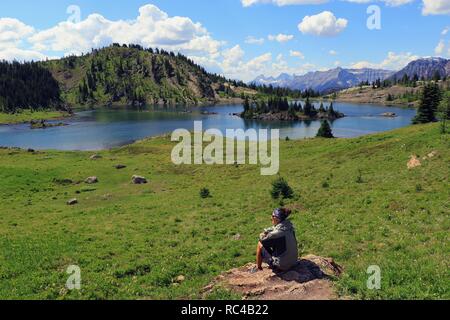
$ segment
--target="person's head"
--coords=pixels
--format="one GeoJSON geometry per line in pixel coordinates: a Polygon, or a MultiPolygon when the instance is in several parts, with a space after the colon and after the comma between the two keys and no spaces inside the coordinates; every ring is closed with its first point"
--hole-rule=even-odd
{"type": "Polygon", "coordinates": [[[282,208],[278,208],[274,210],[272,214],[272,224],[274,225],[278,225],[278,224],[283,222],[284,221],[290,216],[291,212],[291,210],[290,209],[282,208]]]}

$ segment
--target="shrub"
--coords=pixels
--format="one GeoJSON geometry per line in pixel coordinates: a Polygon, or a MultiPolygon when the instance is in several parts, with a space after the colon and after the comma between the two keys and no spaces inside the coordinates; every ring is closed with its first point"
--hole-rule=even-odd
{"type": "Polygon", "coordinates": [[[358,175],[356,179],[356,183],[363,183],[363,179],[361,170],[359,170],[358,173],[358,175]]]}
{"type": "Polygon", "coordinates": [[[316,136],[316,137],[327,138],[334,138],[331,127],[328,121],[326,120],[325,120],[321,122],[321,126],[316,136]]]}
{"type": "Polygon", "coordinates": [[[280,177],[273,182],[272,181],[272,186],[271,195],[273,199],[277,199],[281,198],[283,199],[292,198],[294,193],[292,189],[284,178],[280,177]]]}
{"type": "Polygon", "coordinates": [[[204,199],[207,198],[209,198],[211,196],[210,193],[209,189],[205,188],[202,188],[200,191],[200,197],[204,199]]]}

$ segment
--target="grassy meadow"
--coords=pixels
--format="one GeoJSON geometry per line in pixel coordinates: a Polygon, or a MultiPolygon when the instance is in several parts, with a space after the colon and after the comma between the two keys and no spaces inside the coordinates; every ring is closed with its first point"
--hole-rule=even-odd
{"type": "MultiPolygon", "coordinates": [[[[125,147],[99,152],[102,158],[91,161],[92,152],[73,152],[45,151],[33,153],[15,149],[0,149],[0,299],[169,299],[202,298],[201,289],[220,273],[253,261],[257,238],[262,229],[270,225],[270,212],[279,204],[270,198],[271,183],[276,177],[262,177],[258,166],[174,166],[169,158],[174,144],[167,136],[145,140],[125,147]],[[66,268],[70,265],[81,266],[82,290],[69,291],[64,287],[67,279],[66,268]],[[147,185],[132,185],[131,178],[135,173],[150,179],[147,185]],[[203,186],[210,190],[211,197],[203,200],[198,193],[203,186]],[[90,176],[98,176],[99,184],[87,185],[83,181],[90,176]],[[73,197],[80,202],[72,207],[65,203],[73,197]],[[178,285],[173,279],[182,274],[186,280],[178,285]],[[119,164],[128,166],[120,170],[113,167],[119,164]],[[233,237],[237,234],[242,235],[238,241],[233,237]]],[[[281,172],[295,192],[295,197],[285,203],[295,209],[292,219],[296,226],[300,252],[334,258],[345,270],[344,276],[334,283],[340,296],[358,299],[450,299],[449,267],[450,190],[449,186],[450,144],[449,135],[441,135],[437,124],[408,127],[394,131],[352,139],[282,141],[280,153],[281,172]],[[382,272],[382,290],[367,290],[367,270],[370,265],[379,265],[382,272]],[[422,166],[409,171],[406,165],[411,155],[425,156],[437,150],[437,156],[422,161],[422,166]]],[[[209,298],[239,298],[230,293],[219,291],[209,298]]]]}
{"type": "Polygon", "coordinates": [[[22,110],[18,111],[20,112],[12,113],[4,113],[0,112],[0,124],[13,124],[29,122],[35,120],[54,120],[61,119],[68,116],[66,113],[58,111],[42,111],[22,110]]]}

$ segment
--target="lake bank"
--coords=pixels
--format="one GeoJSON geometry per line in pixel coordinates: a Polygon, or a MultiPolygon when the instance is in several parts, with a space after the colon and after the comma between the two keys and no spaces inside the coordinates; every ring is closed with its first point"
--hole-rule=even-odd
{"type": "Polygon", "coordinates": [[[68,118],[71,116],[69,113],[60,111],[36,111],[24,110],[17,113],[12,114],[6,113],[0,113],[0,125],[9,125],[27,123],[33,121],[46,120],[44,121],[59,120],[63,120],[68,118]]]}

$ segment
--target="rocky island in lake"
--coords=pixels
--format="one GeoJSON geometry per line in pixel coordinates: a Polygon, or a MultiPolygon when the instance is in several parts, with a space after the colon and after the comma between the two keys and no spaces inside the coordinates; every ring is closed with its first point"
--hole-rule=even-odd
{"type": "Polygon", "coordinates": [[[237,115],[245,119],[276,121],[320,120],[333,120],[345,117],[343,113],[334,110],[333,103],[326,107],[321,103],[318,109],[310,102],[309,98],[307,98],[303,106],[301,102],[290,103],[287,98],[275,97],[267,100],[255,101],[250,102],[248,98],[245,100],[244,107],[244,112],[237,115]]]}

